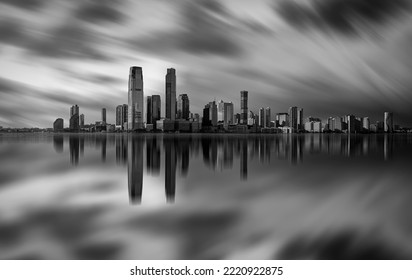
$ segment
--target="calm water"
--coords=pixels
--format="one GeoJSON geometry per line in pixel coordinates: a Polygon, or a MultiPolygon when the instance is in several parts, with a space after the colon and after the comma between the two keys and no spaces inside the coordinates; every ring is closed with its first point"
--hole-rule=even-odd
{"type": "Polygon", "coordinates": [[[342,259],[412,259],[412,186],[411,181],[412,135],[370,135],[349,137],[345,135],[262,135],[256,136],[234,135],[56,135],[26,134],[16,135],[2,134],[0,140],[0,259],[342,259]]]}

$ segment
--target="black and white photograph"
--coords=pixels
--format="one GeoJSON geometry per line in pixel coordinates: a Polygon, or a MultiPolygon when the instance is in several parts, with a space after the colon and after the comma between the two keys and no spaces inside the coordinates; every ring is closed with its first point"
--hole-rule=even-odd
{"type": "Polygon", "coordinates": [[[412,260],[412,16],[412,0],[14,0],[0,0],[0,260],[214,260],[412,260]]]}

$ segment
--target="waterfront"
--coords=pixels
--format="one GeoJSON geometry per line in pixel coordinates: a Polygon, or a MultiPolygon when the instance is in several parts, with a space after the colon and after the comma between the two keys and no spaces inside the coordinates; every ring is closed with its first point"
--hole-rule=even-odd
{"type": "Polygon", "coordinates": [[[282,259],[297,259],[374,258],[393,259],[412,258],[410,215],[412,194],[408,172],[412,161],[412,135],[327,135],[323,134],[281,135],[130,134],[3,134],[0,139],[0,259],[282,259]]]}

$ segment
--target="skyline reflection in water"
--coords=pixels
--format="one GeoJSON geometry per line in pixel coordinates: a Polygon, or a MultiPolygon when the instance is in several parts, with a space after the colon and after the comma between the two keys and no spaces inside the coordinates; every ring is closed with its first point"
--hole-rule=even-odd
{"type": "MultiPolygon", "coordinates": [[[[215,170],[232,169],[235,157],[239,159],[240,180],[248,180],[248,161],[257,158],[262,163],[270,165],[271,158],[287,161],[291,165],[301,164],[305,154],[311,155],[316,154],[327,155],[333,157],[368,157],[372,160],[389,160],[393,157],[394,149],[394,139],[401,144],[410,144],[411,139],[405,135],[401,136],[387,134],[383,135],[339,135],[312,134],[300,135],[290,134],[273,136],[211,135],[143,135],[108,135],[104,134],[89,138],[84,135],[69,135],[70,163],[76,166],[79,162],[79,154],[84,155],[84,142],[93,139],[95,145],[101,148],[101,158],[102,162],[106,161],[107,138],[111,145],[115,144],[116,154],[116,164],[128,166],[128,186],[130,202],[134,204],[141,204],[143,185],[143,166],[146,165],[146,172],[152,175],[159,176],[162,157],[163,154],[165,168],[164,175],[166,200],[172,204],[175,200],[176,178],[176,165],[179,164],[180,170],[180,176],[185,177],[188,173],[191,155],[202,156],[205,167],[215,170]],[[143,149],[147,149],[144,155],[143,149]]],[[[53,137],[55,151],[59,153],[63,152],[63,135],[56,135],[53,137]]]]}
{"type": "Polygon", "coordinates": [[[337,135],[315,134],[293,135],[259,135],[87,134],[1,135],[0,138],[0,233],[0,259],[311,259],[412,259],[412,229],[410,222],[412,192],[409,175],[412,158],[412,135],[337,135]]]}

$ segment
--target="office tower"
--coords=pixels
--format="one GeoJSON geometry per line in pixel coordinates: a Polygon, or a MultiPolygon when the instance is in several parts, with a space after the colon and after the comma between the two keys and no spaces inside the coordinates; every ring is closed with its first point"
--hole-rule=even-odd
{"type": "Polygon", "coordinates": [[[276,115],[276,126],[279,127],[283,127],[288,125],[288,113],[279,113],[277,114],[276,115]]]}
{"type": "Polygon", "coordinates": [[[210,108],[209,106],[210,111],[209,116],[211,123],[213,126],[217,126],[218,118],[217,110],[218,111],[217,105],[215,101],[211,102],[209,104],[210,108]]]}
{"type": "Polygon", "coordinates": [[[270,128],[271,126],[271,120],[272,122],[271,114],[271,110],[268,106],[265,111],[265,127],[270,128]]]}
{"type": "Polygon", "coordinates": [[[209,104],[205,105],[205,106],[203,110],[202,125],[203,127],[208,126],[212,125],[211,124],[210,115],[210,105],[209,104]]]}
{"type": "Polygon", "coordinates": [[[289,110],[289,123],[288,125],[291,129],[292,127],[292,132],[297,132],[302,125],[303,123],[303,109],[299,109],[298,107],[290,107],[289,110]]]}
{"type": "Polygon", "coordinates": [[[298,130],[302,130],[304,125],[303,116],[303,110],[302,108],[298,108],[297,115],[297,128],[298,130]]]}
{"type": "Polygon", "coordinates": [[[240,92],[241,96],[241,113],[240,124],[244,124],[246,125],[248,121],[248,91],[242,91],[240,92]]]}
{"type": "Polygon", "coordinates": [[[334,119],[331,117],[329,117],[326,124],[325,130],[334,131],[334,119]]]}
{"type": "Polygon", "coordinates": [[[80,128],[83,128],[84,126],[84,114],[81,114],[80,117],[80,128]]]}
{"type": "Polygon", "coordinates": [[[153,123],[152,112],[152,96],[147,96],[146,109],[147,114],[146,117],[146,122],[147,124],[151,124],[153,123]]]}
{"type": "Polygon", "coordinates": [[[265,118],[265,111],[263,107],[259,109],[259,126],[261,127],[265,127],[266,123],[265,118]]]}
{"type": "Polygon", "coordinates": [[[64,120],[61,118],[57,118],[53,124],[53,126],[54,132],[58,132],[63,131],[64,127],[64,120]]]}
{"type": "Polygon", "coordinates": [[[234,106],[232,102],[228,103],[224,103],[224,120],[223,120],[225,125],[233,125],[234,123],[234,106]]]}
{"type": "Polygon", "coordinates": [[[187,94],[180,94],[178,98],[177,107],[177,118],[179,119],[183,119],[188,120],[189,118],[190,110],[189,103],[189,99],[187,94]]]}
{"type": "Polygon", "coordinates": [[[160,95],[152,95],[151,101],[152,103],[152,122],[154,126],[155,129],[156,127],[156,121],[161,119],[161,99],[160,95]]]}
{"type": "Polygon", "coordinates": [[[71,131],[78,131],[79,129],[79,106],[77,105],[73,105],[70,110],[70,118],[69,127],[71,131]]]}
{"type": "Polygon", "coordinates": [[[364,117],[363,119],[362,117],[362,130],[366,132],[368,132],[370,129],[370,121],[368,117],[364,117]]]}
{"type": "Polygon", "coordinates": [[[143,127],[144,119],[143,121],[144,113],[144,100],[143,95],[144,97],[143,86],[143,77],[142,68],[134,66],[130,68],[129,76],[128,95],[128,130],[131,131],[142,129],[145,127],[143,127]]]}
{"type": "Polygon", "coordinates": [[[387,133],[392,133],[393,131],[393,113],[391,112],[384,112],[384,132],[387,133]]]}
{"type": "Polygon", "coordinates": [[[166,81],[166,90],[165,88],[166,94],[166,119],[175,120],[176,116],[176,73],[175,69],[171,68],[169,68],[168,70],[167,68],[166,81]]]}
{"type": "Polygon", "coordinates": [[[331,130],[334,131],[342,131],[343,129],[343,122],[341,117],[334,117],[332,120],[332,126],[331,130]]]}
{"type": "Polygon", "coordinates": [[[225,111],[225,102],[222,100],[220,100],[218,104],[218,122],[224,122],[224,121],[225,115],[224,117],[225,111]]]}
{"type": "Polygon", "coordinates": [[[127,129],[128,123],[128,104],[123,104],[123,123],[121,124],[123,129],[127,129]]]}
{"type": "Polygon", "coordinates": [[[346,117],[347,121],[347,132],[350,133],[355,133],[356,131],[356,119],[354,115],[349,115],[346,117]]]}
{"type": "Polygon", "coordinates": [[[123,105],[118,105],[116,108],[116,126],[123,126],[123,122],[124,118],[123,113],[123,105]]]}
{"type": "Polygon", "coordinates": [[[106,124],[106,108],[102,108],[101,116],[102,115],[101,117],[102,121],[102,124],[106,124]]]}

